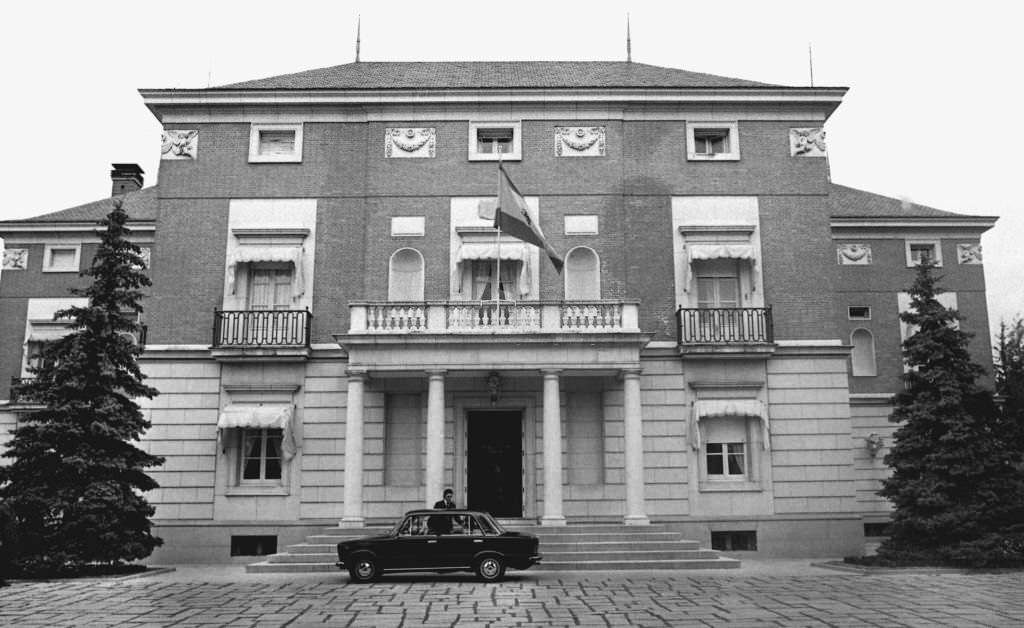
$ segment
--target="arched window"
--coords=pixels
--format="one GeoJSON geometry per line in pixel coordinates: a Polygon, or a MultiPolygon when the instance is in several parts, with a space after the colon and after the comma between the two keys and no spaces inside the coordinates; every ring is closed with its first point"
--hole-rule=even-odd
{"type": "Polygon", "coordinates": [[[567,255],[564,269],[565,279],[565,300],[600,300],[600,265],[598,256],[594,250],[587,247],[580,246],[570,250],[567,255]]]}
{"type": "Polygon", "coordinates": [[[422,255],[416,249],[404,248],[396,251],[391,257],[389,264],[388,301],[424,301],[424,263],[422,255]]]}
{"type": "Polygon", "coordinates": [[[851,355],[852,371],[852,376],[873,376],[877,375],[874,342],[871,332],[862,328],[854,330],[851,336],[851,344],[853,347],[851,355]]]}

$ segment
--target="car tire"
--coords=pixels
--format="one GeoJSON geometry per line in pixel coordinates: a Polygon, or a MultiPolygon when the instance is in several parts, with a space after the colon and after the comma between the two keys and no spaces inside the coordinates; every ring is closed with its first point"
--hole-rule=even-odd
{"type": "Polygon", "coordinates": [[[360,555],[352,558],[349,570],[350,577],[353,582],[364,583],[370,582],[376,579],[380,573],[379,565],[374,557],[366,555],[360,555]]]}
{"type": "Polygon", "coordinates": [[[505,564],[499,557],[493,556],[486,556],[477,562],[475,568],[475,573],[480,580],[486,582],[494,582],[500,580],[503,576],[505,572],[505,564]]]}

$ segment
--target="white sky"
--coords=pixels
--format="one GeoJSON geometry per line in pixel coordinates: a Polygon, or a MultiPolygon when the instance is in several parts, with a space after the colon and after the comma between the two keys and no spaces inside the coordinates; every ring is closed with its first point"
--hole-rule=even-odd
{"type": "Polygon", "coordinates": [[[111,162],[137,162],[145,169],[147,186],[158,179],[160,126],[143,105],[137,88],[198,88],[353,62],[357,13],[362,15],[362,61],[472,60],[622,60],[625,56],[625,13],[631,13],[633,61],[792,86],[809,84],[808,43],[813,46],[815,85],[851,87],[843,103],[826,125],[833,182],[953,211],[1001,217],[997,226],[983,238],[991,325],[1024,312],[1024,292],[1018,277],[1024,253],[1014,234],[1024,233],[1015,185],[1024,174],[1018,151],[1024,146],[1021,73],[1024,45],[1015,3],[978,0],[967,3],[900,1],[651,2],[417,2],[213,1],[176,0],[172,2],[92,0],[88,2],[4,2],[0,8],[0,70],[4,87],[0,105],[5,149],[0,152],[4,200],[0,205],[0,219],[29,217],[109,196],[111,162]]]}

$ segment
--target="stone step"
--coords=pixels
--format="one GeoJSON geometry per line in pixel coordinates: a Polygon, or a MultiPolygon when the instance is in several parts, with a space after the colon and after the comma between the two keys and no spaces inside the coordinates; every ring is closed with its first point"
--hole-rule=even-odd
{"type": "MultiPolygon", "coordinates": [[[[545,554],[565,552],[618,551],[695,551],[700,549],[699,543],[695,541],[683,540],[670,541],[656,540],[640,540],[632,539],[624,541],[578,541],[560,542],[541,539],[541,547],[545,554]]],[[[284,551],[293,554],[326,554],[335,552],[337,543],[309,542],[287,546],[284,551]]]]}
{"type": "Polygon", "coordinates": [[[547,561],[546,557],[541,564],[533,568],[546,571],[598,571],[645,570],[677,570],[700,569],[735,569],[741,567],[741,561],[734,559],[722,557],[715,558],[646,560],[617,560],[613,561],[593,560],[547,561]]]}
{"type": "Polygon", "coordinates": [[[342,573],[334,563],[272,563],[267,561],[246,565],[246,573],[322,573],[329,572],[342,573]]]}
{"type": "MultiPolygon", "coordinates": [[[[718,557],[717,551],[709,550],[693,550],[670,547],[658,549],[636,550],[603,550],[583,548],[575,550],[560,551],[542,546],[541,551],[545,562],[573,562],[583,560],[594,562],[639,561],[654,560],[685,560],[714,559],[718,557]]],[[[338,560],[335,552],[302,553],[288,552],[269,555],[265,562],[276,563],[318,563],[322,562],[333,564],[338,560]]]]}
{"type": "MultiPolygon", "coordinates": [[[[545,561],[531,569],[549,571],[612,571],[635,570],[685,570],[708,569],[738,569],[742,561],[720,557],[715,559],[634,560],[625,560],[609,561],[599,560],[545,561]]],[[[334,563],[320,562],[301,563],[297,562],[275,562],[266,561],[245,566],[247,573],[343,573],[334,563]]]]}

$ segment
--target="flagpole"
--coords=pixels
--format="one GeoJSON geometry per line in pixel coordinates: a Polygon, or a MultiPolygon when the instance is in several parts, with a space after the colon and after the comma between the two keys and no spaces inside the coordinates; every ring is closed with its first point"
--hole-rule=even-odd
{"type": "Polygon", "coordinates": [[[501,225],[498,212],[502,211],[500,204],[501,195],[502,159],[501,147],[497,142],[495,147],[497,148],[499,157],[498,164],[498,174],[499,185],[498,192],[498,204],[495,209],[495,221],[497,229],[496,242],[496,255],[497,259],[496,263],[495,300],[496,302],[495,315],[500,322],[500,318],[501,264],[501,225]]]}

